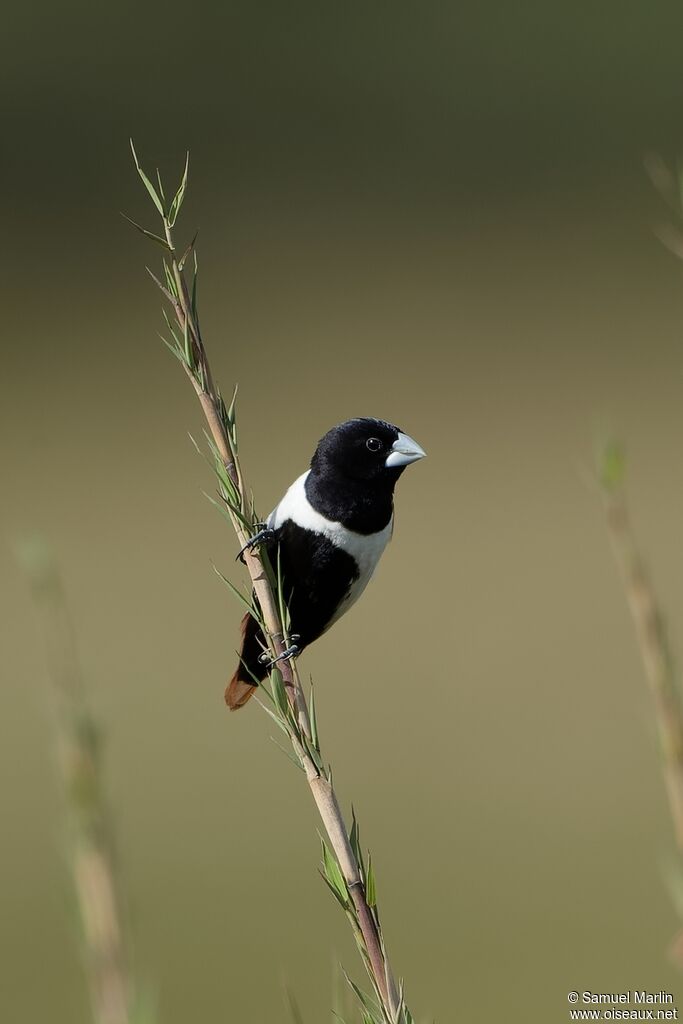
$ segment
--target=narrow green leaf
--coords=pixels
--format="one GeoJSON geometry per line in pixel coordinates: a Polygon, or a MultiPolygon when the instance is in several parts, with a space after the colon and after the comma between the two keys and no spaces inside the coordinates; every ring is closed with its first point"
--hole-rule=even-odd
{"type": "Polygon", "coordinates": [[[189,334],[189,323],[187,317],[185,317],[184,326],[184,346],[185,360],[188,367],[191,371],[195,368],[194,356],[189,334]]]}
{"type": "Polygon", "coordinates": [[[324,778],[324,765],[320,753],[314,748],[306,735],[303,731],[300,731],[299,736],[301,742],[304,748],[306,753],[315,766],[320,776],[324,778]]]}
{"type": "MultiPolygon", "coordinates": [[[[222,516],[231,526],[233,525],[230,512],[224,502],[218,501],[211,495],[207,492],[203,491],[202,493],[207,499],[219,512],[222,516]]],[[[182,354],[178,357],[184,362],[184,356],[182,354]]]]}
{"type": "MultiPolygon", "coordinates": [[[[248,531],[251,529],[251,523],[244,515],[237,504],[234,508],[231,504],[230,508],[232,513],[240,522],[243,527],[248,531]]],[[[220,496],[226,501],[224,494],[220,496]]]]}
{"type": "Polygon", "coordinates": [[[405,1001],[402,978],[399,982],[399,998],[398,1005],[394,1014],[392,1024],[408,1024],[406,1014],[408,1013],[405,1001]]]}
{"type": "MultiPolygon", "coordinates": [[[[203,491],[204,496],[219,512],[224,519],[232,526],[233,524],[231,516],[235,516],[247,530],[250,529],[250,525],[245,517],[241,514],[239,510],[229,503],[225,495],[221,493],[221,501],[217,501],[213,496],[203,491]]],[[[184,356],[181,350],[181,352],[178,357],[184,364],[184,356]]],[[[198,454],[203,455],[200,449],[198,454]]]]}
{"type": "Polygon", "coordinates": [[[178,266],[180,271],[182,271],[184,267],[186,261],[191,252],[193,251],[195,246],[199,231],[199,229],[197,229],[191,241],[187,247],[179,261],[178,266]]]}
{"type": "Polygon", "coordinates": [[[335,888],[325,875],[321,869],[320,871],[320,875],[323,881],[330,891],[337,902],[338,902],[342,909],[346,910],[347,906],[344,899],[335,888]]]}
{"type": "Polygon", "coordinates": [[[284,605],[282,591],[281,549],[279,542],[276,551],[276,595],[278,603],[278,613],[281,624],[285,627],[284,618],[284,605]]]}
{"type": "Polygon", "coordinates": [[[369,907],[376,907],[377,903],[375,877],[373,868],[371,855],[369,853],[368,862],[366,889],[366,900],[369,907]]]}
{"type": "Polygon", "coordinates": [[[228,425],[227,411],[221,390],[219,384],[216,387],[216,401],[219,416],[223,425],[228,425]]]}
{"type": "Polygon", "coordinates": [[[198,269],[198,262],[196,250],[193,250],[194,273],[193,276],[191,296],[191,309],[195,323],[198,324],[197,297],[198,269]]]}
{"type": "Polygon", "coordinates": [[[382,1024],[383,1016],[380,1008],[369,995],[365,993],[355,984],[346,971],[342,968],[345,977],[347,982],[353,991],[364,1010],[369,1014],[372,1024],[382,1024]]]}
{"type": "Polygon", "coordinates": [[[335,857],[330,850],[325,841],[321,836],[321,841],[324,873],[327,879],[337,892],[345,907],[350,899],[345,879],[335,857]]]}
{"type": "Polygon", "coordinates": [[[198,443],[191,433],[188,431],[188,437],[194,448],[197,454],[207,461],[205,456],[198,443]]]}
{"type": "Polygon", "coordinates": [[[284,710],[288,705],[283,677],[279,668],[275,665],[272,669],[269,677],[274,698],[276,705],[284,710]]]}
{"type": "Polygon", "coordinates": [[[160,215],[165,218],[164,206],[152,183],[141,167],[136,153],[132,138],[130,138],[130,144],[137,171],[156,207],[160,215]]]}
{"type": "Polygon", "coordinates": [[[189,150],[186,154],[186,158],[184,170],[181,182],[172,202],[169,212],[169,223],[174,226],[182,205],[188,180],[189,160],[189,150]]]}
{"type": "Polygon", "coordinates": [[[366,877],[364,861],[360,839],[360,835],[359,826],[355,814],[354,808],[352,806],[352,825],[350,833],[350,843],[360,870],[361,876],[364,882],[366,877]]]}
{"type": "Polygon", "coordinates": [[[214,456],[214,471],[221,485],[226,491],[234,504],[239,508],[239,496],[235,485],[231,477],[220,453],[213,442],[211,442],[211,449],[214,456]]]}
{"type": "Polygon", "coordinates": [[[309,704],[309,713],[311,729],[311,740],[316,751],[320,751],[318,732],[314,691],[313,685],[311,680],[309,704]]]}
{"type": "Polygon", "coordinates": [[[236,384],[233,394],[230,407],[226,408],[224,400],[219,391],[220,414],[223,425],[230,439],[232,448],[236,456],[238,451],[237,432],[237,427],[235,415],[235,406],[237,391],[237,386],[236,384]]]}
{"type": "Polygon", "coordinates": [[[120,215],[129,223],[145,236],[159,244],[170,251],[170,248],[166,240],[157,234],[145,228],[120,210],[120,215]]]}
{"type": "Polygon", "coordinates": [[[162,307],[162,315],[163,315],[168,328],[176,343],[179,349],[181,348],[179,336],[176,332],[176,324],[172,322],[169,316],[165,307],[162,307]]]}
{"type": "Polygon", "coordinates": [[[221,579],[247,611],[251,615],[258,620],[258,616],[251,601],[224,575],[220,571],[215,564],[212,563],[212,567],[217,576],[221,579]]]}
{"type": "Polygon", "coordinates": [[[159,189],[159,193],[161,197],[161,199],[165,201],[165,195],[159,168],[157,168],[156,171],[157,180],[159,189]]]}
{"type": "Polygon", "coordinates": [[[304,767],[293,752],[288,750],[279,743],[271,735],[270,739],[279,750],[301,771],[305,771],[304,767]]]}
{"type": "Polygon", "coordinates": [[[178,298],[178,290],[174,275],[166,260],[164,258],[164,270],[168,289],[177,300],[178,298]]]}
{"type": "Polygon", "coordinates": [[[167,347],[176,358],[182,363],[184,363],[184,357],[182,352],[178,349],[176,345],[168,341],[161,333],[157,332],[160,339],[167,347]]]}
{"type": "Polygon", "coordinates": [[[291,625],[289,610],[284,595],[284,583],[281,562],[281,552],[279,543],[277,548],[276,571],[276,594],[278,602],[278,609],[281,623],[286,634],[288,633],[291,625]]]}
{"type": "MultiPolygon", "coordinates": [[[[257,702],[282,731],[291,739],[289,731],[286,724],[278,714],[261,701],[259,697],[254,698],[257,702]]],[[[261,687],[260,692],[267,696],[272,701],[272,697],[268,692],[266,688],[261,687]]]]}
{"type": "Polygon", "coordinates": [[[402,1008],[402,1012],[403,1016],[402,1020],[399,1024],[414,1024],[414,1019],[410,1011],[407,1007],[404,1001],[402,1008]]]}
{"type": "Polygon", "coordinates": [[[271,671],[270,675],[271,687],[275,703],[282,716],[289,721],[289,703],[287,697],[282,674],[276,665],[271,671]]]}
{"type": "Polygon", "coordinates": [[[236,488],[220,456],[215,465],[214,469],[220,486],[221,494],[225,499],[231,509],[239,509],[239,496],[236,488]]]}
{"type": "MultiPolygon", "coordinates": [[[[145,269],[154,282],[168,301],[172,304],[174,304],[174,300],[172,296],[153,272],[147,265],[145,269]]],[[[172,328],[171,327],[172,333],[174,333],[172,328]]]]}

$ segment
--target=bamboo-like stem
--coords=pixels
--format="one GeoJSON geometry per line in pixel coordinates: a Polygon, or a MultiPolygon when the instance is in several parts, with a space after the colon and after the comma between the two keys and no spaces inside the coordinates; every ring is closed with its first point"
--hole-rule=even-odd
{"type": "MultiPolygon", "coordinates": [[[[348,895],[353,907],[352,921],[366,965],[387,1024],[408,1024],[412,1019],[399,992],[387,959],[376,909],[369,904],[364,875],[343,817],[329,773],[323,769],[321,759],[316,756],[309,708],[293,660],[278,661],[278,668],[292,715],[292,727],[286,727],[296,755],[303,769],[324,828],[344,879],[348,895]]],[[[247,514],[246,489],[230,413],[226,411],[211,369],[184,270],[177,258],[173,230],[177,213],[165,208],[160,197],[155,194],[153,200],[162,213],[167,256],[171,264],[168,290],[155,278],[173,310],[182,339],[174,333],[175,345],[169,345],[183,366],[196,392],[218,457],[222,464],[227,510],[236,534],[239,547],[244,548],[254,527],[247,514]]],[[[277,657],[287,649],[286,632],[268,562],[260,552],[247,548],[243,554],[271,653],[277,657]]],[[[138,172],[151,195],[153,188],[141,169],[133,150],[138,172]]],[[[183,194],[187,175],[187,167],[181,188],[183,194]]]]}
{"type": "MultiPolygon", "coordinates": [[[[286,640],[280,619],[277,601],[262,561],[259,554],[246,547],[243,555],[264,620],[267,635],[276,656],[282,654],[286,648],[286,640]]],[[[218,394],[200,386],[196,379],[191,377],[211,434],[225,466],[239,493],[241,507],[244,508],[244,490],[237,454],[234,450],[222,420],[218,403],[218,394]]],[[[310,725],[306,701],[291,660],[287,660],[279,663],[285,686],[306,733],[310,738],[310,725]]],[[[231,515],[240,548],[244,548],[249,538],[244,526],[236,516],[231,515]]],[[[208,361],[202,344],[203,365],[209,370],[208,361]]],[[[211,380],[210,374],[206,376],[211,380]]]]}
{"type": "Polygon", "coordinates": [[[133,1024],[134,992],[129,970],[125,931],[113,863],[112,826],[103,789],[98,728],[89,710],[78,660],[74,636],[59,576],[48,551],[38,542],[25,547],[21,554],[41,616],[55,701],[58,763],[68,825],[68,858],[76,896],[83,935],[83,954],[95,1024],[133,1024]]]}
{"type": "MultiPolygon", "coordinates": [[[[317,809],[343,873],[357,912],[360,926],[367,949],[375,982],[390,1012],[395,1015],[398,1004],[395,984],[388,968],[377,927],[367,901],[357,862],[351,847],[348,832],[332,784],[322,775],[305,749],[297,744],[297,753],[302,763],[317,809]]],[[[276,655],[281,654],[287,647],[276,598],[260,557],[247,549],[244,553],[245,561],[264,620],[266,631],[276,655]]],[[[217,408],[216,397],[195,383],[195,389],[214,441],[228,470],[237,464],[237,455],[233,449],[217,408]]],[[[291,659],[278,663],[289,698],[306,735],[310,738],[311,730],[307,702],[291,659]]],[[[246,544],[248,536],[240,521],[232,517],[240,548],[246,544]]],[[[202,345],[205,367],[209,365],[202,345]]]]}

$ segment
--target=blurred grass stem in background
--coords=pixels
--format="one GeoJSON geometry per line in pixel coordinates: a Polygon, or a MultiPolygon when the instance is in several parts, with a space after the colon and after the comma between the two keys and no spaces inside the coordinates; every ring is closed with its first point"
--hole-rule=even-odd
{"type": "Polygon", "coordinates": [[[85,686],[78,660],[74,633],[58,569],[47,546],[38,539],[21,544],[18,554],[28,578],[44,634],[49,673],[53,686],[58,763],[67,827],[68,861],[74,885],[82,931],[83,959],[90,990],[94,1024],[151,1024],[152,1016],[134,1005],[136,996],[130,972],[126,930],[120,892],[115,875],[113,826],[104,790],[102,767],[102,744],[100,731],[88,704],[85,686]]]}
{"type": "MultiPolygon", "coordinates": [[[[195,390],[208,425],[207,440],[217,481],[220,501],[215,503],[233,526],[251,581],[250,593],[244,594],[218,573],[246,610],[260,622],[273,659],[281,658],[287,649],[288,612],[285,604],[279,567],[269,565],[265,555],[247,544],[259,527],[253,499],[247,492],[240,462],[235,408],[236,390],[227,406],[213,376],[201,334],[197,303],[197,276],[196,235],[179,256],[173,231],[187,188],[189,153],[179,185],[171,200],[167,200],[158,170],[155,185],[142,168],[131,140],[136,169],[162,221],[163,234],[157,234],[132,221],[137,229],[164,249],[163,280],[147,268],[171,308],[173,319],[164,311],[168,335],[161,338],[181,364],[195,390]],[[192,269],[191,284],[186,283],[185,268],[189,264],[192,269]]],[[[322,877],[348,918],[375,994],[371,998],[348,979],[360,1003],[365,1024],[412,1024],[412,1017],[406,1005],[401,986],[397,986],[388,961],[377,907],[375,879],[371,860],[364,862],[355,813],[351,830],[347,829],[333,785],[331,772],[321,753],[313,693],[308,704],[293,659],[281,659],[270,672],[270,690],[261,686],[262,705],[290,741],[295,762],[305,774],[329,842],[322,838],[322,877]]]]}
{"type": "MultiPolygon", "coordinates": [[[[599,465],[599,477],[602,488],[607,525],[612,548],[621,576],[647,681],[654,701],[665,783],[679,857],[676,877],[673,881],[675,898],[679,913],[683,918],[683,902],[677,895],[683,891],[683,698],[668,637],[665,620],[631,525],[624,487],[625,463],[623,452],[619,444],[610,441],[602,452],[599,465]]],[[[674,944],[673,953],[679,966],[683,968],[683,933],[674,944]]]]}

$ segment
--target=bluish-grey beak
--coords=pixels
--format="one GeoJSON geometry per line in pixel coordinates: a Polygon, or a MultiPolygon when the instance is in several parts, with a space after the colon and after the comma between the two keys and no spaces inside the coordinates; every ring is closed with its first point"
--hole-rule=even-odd
{"type": "Polygon", "coordinates": [[[385,467],[398,467],[405,466],[418,460],[425,457],[426,453],[416,441],[406,434],[399,432],[399,436],[392,446],[392,449],[385,462],[385,467]]]}

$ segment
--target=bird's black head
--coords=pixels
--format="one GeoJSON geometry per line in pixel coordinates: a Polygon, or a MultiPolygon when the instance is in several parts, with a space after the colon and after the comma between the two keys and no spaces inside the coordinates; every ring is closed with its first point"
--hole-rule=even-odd
{"type": "Polygon", "coordinates": [[[392,424],[373,418],[356,418],[333,427],[320,441],[311,463],[314,472],[332,472],[353,481],[375,482],[393,485],[407,465],[424,457],[425,452],[415,441],[392,424]]]}

